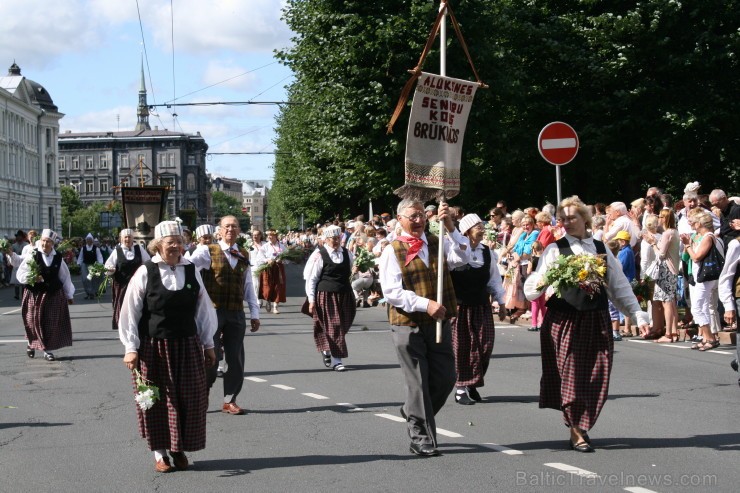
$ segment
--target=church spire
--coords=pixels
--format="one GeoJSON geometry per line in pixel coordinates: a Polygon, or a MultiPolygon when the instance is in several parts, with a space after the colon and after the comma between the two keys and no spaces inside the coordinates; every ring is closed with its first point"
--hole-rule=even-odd
{"type": "Polygon", "coordinates": [[[144,74],[143,65],[143,56],[142,54],[141,71],[141,79],[139,93],[139,100],[137,112],[137,124],[135,128],[135,131],[151,130],[148,119],[149,115],[144,74]]]}

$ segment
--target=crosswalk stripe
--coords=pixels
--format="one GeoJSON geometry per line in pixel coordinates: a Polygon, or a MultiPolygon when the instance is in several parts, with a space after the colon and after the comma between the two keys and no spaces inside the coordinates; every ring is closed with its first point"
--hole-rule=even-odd
{"type": "Polygon", "coordinates": [[[597,478],[599,477],[596,473],[562,463],[546,463],[543,465],[553,468],[567,472],[571,474],[583,477],[593,478],[597,478]]]}
{"type": "Polygon", "coordinates": [[[274,384],[270,386],[284,390],[295,390],[295,388],[286,385],[278,384],[274,384]]]}

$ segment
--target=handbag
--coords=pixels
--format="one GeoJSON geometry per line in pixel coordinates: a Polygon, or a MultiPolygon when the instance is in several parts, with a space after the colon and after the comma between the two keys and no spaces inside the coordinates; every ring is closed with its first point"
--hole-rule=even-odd
{"type": "Polygon", "coordinates": [[[705,282],[718,280],[724,266],[724,256],[721,254],[716,245],[716,239],[712,235],[712,245],[706,256],[702,259],[701,264],[696,275],[696,282],[705,282]]]}
{"type": "Polygon", "coordinates": [[[645,276],[653,280],[657,280],[659,278],[660,270],[660,264],[661,264],[660,260],[656,258],[656,259],[649,263],[644,272],[645,276]]]}

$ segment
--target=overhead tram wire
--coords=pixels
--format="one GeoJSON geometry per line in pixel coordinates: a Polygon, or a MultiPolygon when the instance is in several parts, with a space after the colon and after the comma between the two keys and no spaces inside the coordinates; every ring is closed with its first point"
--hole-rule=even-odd
{"type": "MultiPolygon", "coordinates": [[[[173,102],[177,100],[176,93],[176,86],[175,63],[175,58],[174,35],[174,13],[173,0],[170,0],[171,16],[171,37],[172,59],[172,73],[173,95],[173,102]]],[[[178,124],[177,119],[177,113],[173,111],[172,115],[173,119],[173,130],[176,130],[178,124]]]]}
{"type": "MultiPolygon", "coordinates": [[[[136,0],[137,12],[140,28],[143,50],[144,48],[144,56],[146,63],[150,86],[152,94],[152,99],[156,105],[156,98],[154,92],[154,88],[151,76],[150,68],[143,29],[143,25],[139,6],[139,2],[140,1],[136,0]]],[[[162,127],[162,129],[166,127],[162,121],[159,115],[155,113],[154,116],[156,116],[162,127]]]]}

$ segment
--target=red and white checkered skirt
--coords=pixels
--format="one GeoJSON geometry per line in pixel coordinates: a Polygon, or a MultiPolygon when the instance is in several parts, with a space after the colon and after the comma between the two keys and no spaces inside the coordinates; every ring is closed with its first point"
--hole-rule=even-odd
{"type": "Polygon", "coordinates": [[[565,311],[549,308],[540,331],[542,364],[539,407],[562,410],[566,426],[575,426],[583,430],[590,430],[595,423],[608,396],[609,381],[613,360],[613,341],[608,310],[582,311],[565,311]]]}
{"type": "Polygon", "coordinates": [[[319,351],[330,351],[332,356],[339,358],[349,357],[345,337],[353,322],[356,312],[356,305],[354,296],[351,290],[341,292],[316,291],[313,317],[314,323],[314,338],[316,346],[319,351]]]}
{"type": "MultiPolygon", "coordinates": [[[[140,435],[147,440],[150,450],[195,451],[205,448],[206,440],[206,415],[208,404],[208,395],[203,348],[196,335],[187,338],[173,339],[158,339],[143,336],[139,350],[139,362],[141,375],[159,388],[160,398],[151,409],[144,411],[136,406],[140,435]]],[[[136,392],[136,379],[132,376],[135,394],[136,392]]]]}
{"type": "Polygon", "coordinates": [[[113,279],[112,282],[112,305],[113,309],[112,322],[113,330],[118,330],[118,323],[120,315],[121,308],[128,284],[123,284],[113,279]]]}
{"type": "Polygon", "coordinates": [[[491,306],[487,305],[458,305],[457,316],[451,320],[453,350],[455,357],[455,364],[457,375],[457,386],[483,387],[484,383],[484,378],[489,365],[495,339],[495,330],[491,306]]]}
{"type": "Polygon", "coordinates": [[[22,302],[22,317],[29,346],[33,349],[45,351],[51,351],[72,345],[72,333],[68,302],[62,288],[52,293],[45,291],[34,293],[29,289],[25,289],[22,302]]]}

